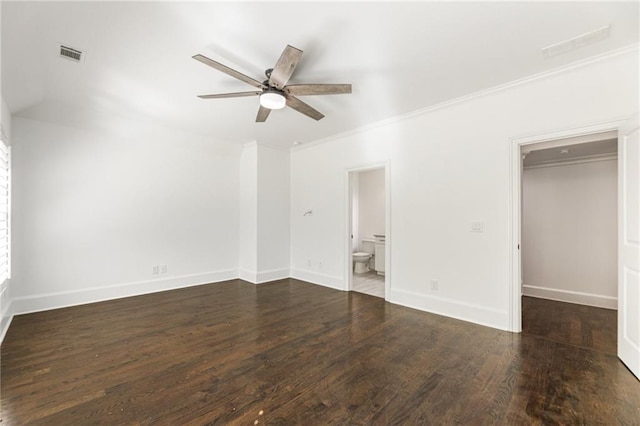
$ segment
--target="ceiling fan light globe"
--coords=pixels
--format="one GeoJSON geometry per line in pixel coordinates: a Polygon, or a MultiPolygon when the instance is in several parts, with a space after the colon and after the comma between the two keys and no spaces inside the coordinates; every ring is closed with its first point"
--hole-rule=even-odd
{"type": "Polygon", "coordinates": [[[275,92],[266,92],[261,94],[259,100],[262,107],[270,109],[283,109],[286,105],[286,98],[282,94],[275,92]]]}

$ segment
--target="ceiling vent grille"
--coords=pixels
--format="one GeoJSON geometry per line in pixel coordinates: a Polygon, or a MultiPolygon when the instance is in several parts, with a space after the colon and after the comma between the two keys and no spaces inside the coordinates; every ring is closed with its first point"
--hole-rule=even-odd
{"type": "Polygon", "coordinates": [[[60,56],[66,59],[68,59],[76,62],[80,62],[82,58],[83,52],[63,45],[60,45],[60,56]]]}
{"type": "Polygon", "coordinates": [[[590,32],[580,35],[565,41],[548,46],[542,49],[544,57],[547,58],[559,55],[579,48],[587,45],[601,41],[609,37],[610,33],[610,26],[608,25],[590,32]]]}

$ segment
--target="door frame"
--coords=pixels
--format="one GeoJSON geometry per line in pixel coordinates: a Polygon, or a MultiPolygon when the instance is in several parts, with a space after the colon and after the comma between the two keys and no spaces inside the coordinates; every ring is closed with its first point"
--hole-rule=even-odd
{"type": "Polygon", "coordinates": [[[387,160],[363,164],[356,166],[347,167],[344,174],[345,184],[345,215],[346,231],[344,241],[344,247],[346,255],[346,259],[344,271],[345,281],[345,291],[352,291],[353,270],[352,245],[351,235],[353,234],[352,213],[353,209],[352,202],[353,189],[351,180],[352,174],[370,170],[381,169],[385,169],[385,295],[384,297],[385,301],[389,300],[391,289],[391,246],[392,242],[391,233],[391,180],[390,161],[387,160]]]}
{"type": "Polygon", "coordinates": [[[521,241],[521,228],[522,210],[521,206],[522,186],[522,165],[521,148],[525,146],[545,142],[551,142],[557,140],[590,135],[612,131],[618,131],[621,126],[628,121],[628,117],[602,122],[520,137],[509,138],[510,158],[510,223],[509,227],[510,263],[509,308],[509,330],[518,333],[522,331],[522,307],[521,303],[522,289],[522,270],[520,245],[521,241]]]}

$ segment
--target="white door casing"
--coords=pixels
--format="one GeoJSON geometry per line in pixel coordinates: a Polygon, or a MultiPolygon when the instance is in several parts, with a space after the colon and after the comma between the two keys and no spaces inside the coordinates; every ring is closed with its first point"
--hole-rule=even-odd
{"type": "Polygon", "coordinates": [[[618,145],[618,248],[618,355],[621,360],[636,377],[640,378],[640,140],[639,122],[637,118],[626,123],[619,128],[618,145]]]}

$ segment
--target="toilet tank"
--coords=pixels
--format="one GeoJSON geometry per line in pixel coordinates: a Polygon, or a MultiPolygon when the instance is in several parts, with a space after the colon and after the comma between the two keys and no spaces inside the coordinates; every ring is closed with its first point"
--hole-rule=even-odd
{"type": "Polygon", "coordinates": [[[375,244],[374,240],[363,239],[362,242],[362,251],[367,253],[374,254],[375,250],[375,244]]]}

